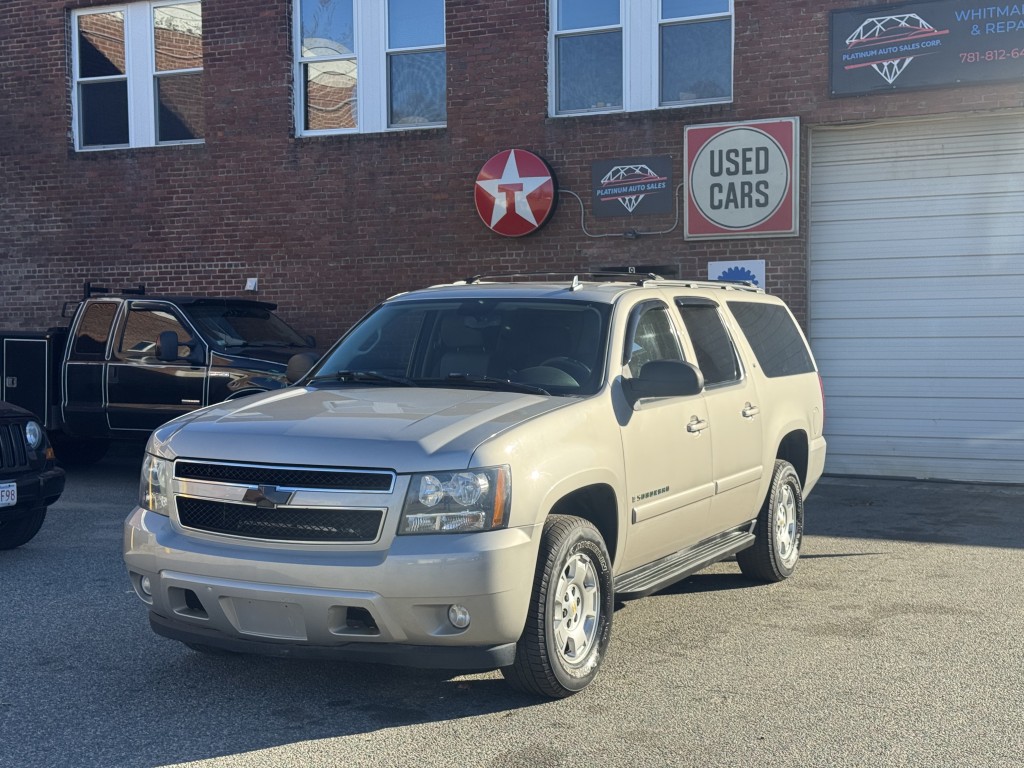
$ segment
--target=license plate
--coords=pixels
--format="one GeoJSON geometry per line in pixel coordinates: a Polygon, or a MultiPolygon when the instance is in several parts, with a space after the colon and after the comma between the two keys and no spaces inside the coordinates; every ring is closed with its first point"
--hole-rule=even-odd
{"type": "Polygon", "coordinates": [[[17,502],[17,487],[16,483],[4,483],[0,485],[0,507],[14,506],[17,502]]]}

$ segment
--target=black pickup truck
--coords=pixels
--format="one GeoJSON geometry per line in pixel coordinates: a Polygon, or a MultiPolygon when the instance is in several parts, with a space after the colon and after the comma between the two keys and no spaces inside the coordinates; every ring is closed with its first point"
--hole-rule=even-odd
{"type": "Polygon", "coordinates": [[[143,285],[111,296],[102,288],[86,283],[82,301],[65,304],[61,316],[70,317],[70,324],[42,332],[0,332],[0,398],[37,414],[50,434],[60,460],[67,463],[96,461],[103,456],[111,438],[145,438],[153,429],[175,417],[206,405],[288,385],[289,363],[296,379],[318,359],[313,338],[301,335],[274,313],[275,304],[239,298],[147,296],[143,285]]]}

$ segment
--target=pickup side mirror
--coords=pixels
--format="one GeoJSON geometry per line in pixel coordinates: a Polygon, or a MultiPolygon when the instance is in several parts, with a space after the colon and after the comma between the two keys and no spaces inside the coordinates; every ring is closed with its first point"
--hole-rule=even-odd
{"type": "Polygon", "coordinates": [[[158,359],[162,362],[176,362],[179,358],[178,352],[179,342],[176,332],[172,331],[164,331],[160,333],[158,343],[158,359]]]}
{"type": "Polygon", "coordinates": [[[205,352],[203,346],[194,339],[184,343],[189,349],[188,355],[184,358],[180,357],[179,350],[182,345],[175,331],[165,331],[160,333],[158,341],[157,360],[169,363],[184,359],[191,365],[200,366],[205,363],[205,352]]]}
{"type": "Polygon", "coordinates": [[[319,359],[314,353],[298,353],[294,355],[289,359],[286,373],[286,377],[289,383],[293,384],[303,377],[313,366],[319,359]]]}
{"type": "Polygon", "coordinates": [[[704,388],[704,378],[699,369],[690,362],[663,360],[647,362],[641,369],[637,378],[622,380],[624,394],[631,405],[635,405],[638,401],[645,398],[689,396],[699,394],[704,388]]]}

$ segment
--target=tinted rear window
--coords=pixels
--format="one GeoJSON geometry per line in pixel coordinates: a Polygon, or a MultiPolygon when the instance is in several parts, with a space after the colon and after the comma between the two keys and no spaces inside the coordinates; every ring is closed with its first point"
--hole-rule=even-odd
{"type": "Polygon", "coordinates": [[[783,306],[772,304],[732,301],[728,305],[753,350],[759,364],[767,377],[779,377],[813,372],[815,368],[807,347],[792,317],[783,306]]]}

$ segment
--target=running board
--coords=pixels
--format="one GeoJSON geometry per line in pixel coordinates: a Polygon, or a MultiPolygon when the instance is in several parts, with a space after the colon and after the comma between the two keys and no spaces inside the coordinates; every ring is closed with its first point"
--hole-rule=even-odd
{"type": "Polygon", "coordinates": [[[734,530],[704,542],[618,576],[614,583],[616,598],[626,600],[644,597],[754,544],[755,536],[750,531],[751,526],[747,525],[741,530],[734,530]]]}

